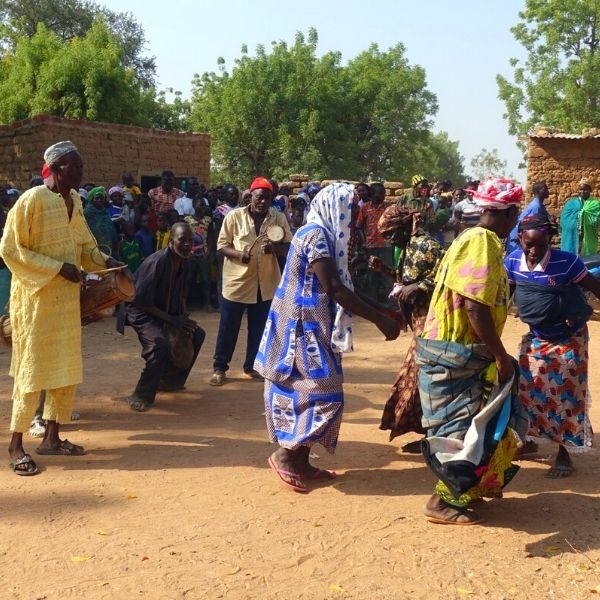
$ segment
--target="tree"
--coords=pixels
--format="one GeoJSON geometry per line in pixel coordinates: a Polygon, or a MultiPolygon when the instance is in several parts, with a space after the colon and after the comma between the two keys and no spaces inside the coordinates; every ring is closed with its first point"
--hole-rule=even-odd
{"type": "Polygon", "coordinates": [[[403,45],[399,44],[385,52],[380,51],[377,44],[373,44],[349,63],[347,68],[351,106],[349,126],[354,133],[360,177],[366,177],[408,180],[416,167],[414,160],[415,149],[426,144],[430,136],[431,118],[437,111],[437,101],[435,95],[426,89],[426,73],[421,66],[409,66],[403,45]]]}
{"type": "Polygon", "coordinates": [[[478,154],[474,156],[470,163],[473,172],[472,175],[474,179],[483,180],[489,177],[507,176],[513,178],[512,174],[507,173],[507,162],[501,159],[498,154],[498,150],[495,148],[489,151],[484,147],[478,154]]]}
{"type": "Polygon", "coordinates": [[[331,177],[363,178],[368,176],[392,178],[412,171],[410,160],[416,146],[427,142],[431,116],[437,111],[435,96],[426,90],[425,73],[421,68],[408,65],[401,44],[383,53],[374,45],[343,67],[339,51],[317,56],[317,31],[310,28],[307,37],[298,32],[291,47],[282,41],[273,42],[269,53],[260,45],[251,57],[244,46],[230,73],[221,58],[218,71],[195,76],[191,115],[192,127],[212,133],[213,160],[219,177],[245,182],[257,174],[283,177],[292,172],[309,173],[316,178],[331,177]]]}
{"type": "MultiPolygon", "coordinates": [[[[464,185],[467,179],[465,174],[464,159],[458,150],[459,142],[450,140],[446,131],[434,133],[428,133],[426,140],[416,148],[411,161],[412,174],[419,173],[425,175],[431,182],[446,179],[452,181],[453,187],[459,187],[464,185]]],[[[404,176],[401,181],[410,182],[410,177],[404,176]]]]}
{"type": "MultiPolygon", "coordinates": [[[[498,74],[499,97],[505,102],[509,133],[516,135],[526,135],[537,125],[558,127],[570,132],[580,133],[583,127],[600,127],[600,3],[596,0],[526,0],[526,9],[519,13],[520,22],[511,29],[516,40],[521,43],[527,52],[527,57],[524,63],[514,58],[510,61],[513,72],[513,82],[498,74]]],[[[521,140],[520,148],[526,148],[521,140]]]]}
{"type": "Polygon", "coordinates": [[[137,78],[146,89],[154,85],[156,69],[154,57],[143,56],[146,43],[144,30],[131,13],[123,13],[111,11],[89,0],[0,0],[0,20],[3,26],[0,41],[5,48],[14,49],[19,41],[24,37],[31,37],[35,35],[38,23],[43,23],[47,29],[55,33],[59,39],[65,42],[85,35],[99,18],[104,21],[108,28],[118,39],[123,51],[121,55],[122,66],[134,69],[137,78]]]}
{"type": "Polygon", "coordinates": [[[83,37],[76,37],[66,42],[61,41],[57,34],[48,30],[43,24],[39,24],[34,35],[29,38],[22,38],[17,42],[14,53],[5,55],[0,62],[0,120],[5,123],[39,114],[48,114],[65,117],[142,125],[149,124],[154,92],[143,94],[133,69],[122,67],[122,49],[115,35],[109,32],[103,21],[97,20],[83,37]]]}

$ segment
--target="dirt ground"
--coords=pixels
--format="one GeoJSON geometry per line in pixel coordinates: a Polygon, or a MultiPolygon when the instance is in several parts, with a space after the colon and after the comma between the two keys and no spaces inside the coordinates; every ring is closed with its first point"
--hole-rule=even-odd
{"type": "MultiPolygon", "coordinates": [[[[240,351],[232,367],[230,384],[216,390],[207,384],[219,315],[195,314],[207,331],[206,342],[184,393],[159,395],[156,409],[144,414],[131,413],[124,400],[133,387],[142,363],[133,331],[120,338],[111,319],[88,326],[84,332],[85,379],[76,404],[82,420],[65,428],[69,439],[88,448],[86,457],[39,457],[43,473],[33,478],[15,477],[6,464],[0,471],[0,598],[39,599],[76,598],[160,598],[325,599],[546,598],[577,599],[600,593],[600,513],[597,450],[576,458],[577,475],[564,481],[543,478],[555,447],[545,444],[538,458],[520,463],[522,468],[502,499],[489,502],[481,510],[486,523],[472,528],[430,525],[420,513],[435,480],[419,456],[401,454],[400,445],[418,436],[406,436],[391,443],[378,427],[381,410],[409,339],[404,335],[396,342],[384,343],[372,325],[356,319],[355,352],[344,359],[346,410],[338,450],[333,457],[317,446],[315,464],[338,471],[338,479],[301,496],[280,486],[265,462],[273,447],[266,442],[261,383],[240,379],[240,351]]],[[[595,369],[600,351],[600,324],[592,323],[591,393],[600,394],[600,372],[595,369]]],[[[7,375],[0,380],[0,417],[8,436],[11,382],[7,375]]],[[[513,350],[524,327],[511,318],[504,337],[513,350]]],[[[0,350],[0,369],[6,374],[10,352],[0,350]]],[[[26,448],[33,452],[37,441],[26,436],[26,448]]],[[[600,411],[594,406],[591,420],[600,423],[600,411]]]]}

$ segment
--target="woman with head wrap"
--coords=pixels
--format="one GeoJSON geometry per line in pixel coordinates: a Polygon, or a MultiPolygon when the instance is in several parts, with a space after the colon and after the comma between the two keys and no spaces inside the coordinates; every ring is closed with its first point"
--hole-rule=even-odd
{"type": "Polygon", "coordinates": [[[592,312],[581,291],[580,286],[590,291],[600,298],[600,282],[590,274],[580,258],[573,254],[550,247],[554,227],[545,219],[531,217],[523,220],[519,226],[520,249],[514,251],[505,260],[509,281],[512,287],[516,287],[514,296],[521,320],[528,324],[530,331],[524,336],[519,349],[520,382],[519,399],[528,412],[530,422],[529,435],[551,439],[559,444],[558,454],[547,476],[551,478],[566,477],[572,474],[574,468],[568,451],[585,451],[592,445],[592,433],[589,418],[588,363],[588,331],[586,323],[592,312]]]}
{"type": "MultiPolygon", "coordinates": [[[[390,297],[397,298],[402,311],[413,332],[413,338],[384,409],[380,426],[381,430],[390,430],[390,441],[396,437],[409,432],[424,433],[421,422],[422,414],[417,383],[417,368],[415,360],[417,337],[421,335],[434,286],[435,273],[444,252],[441,244],[420,227],[420,214],[396,204],[387,208],[379,220],[378,228],[382,236],[389,242],[404,251],[396,271],[391,270],[380,260],[372,256],[368,264],[371,269],[386,272],[397,280],[390,297]]],[[[402,449],[406,452],[420,452],[420,441],[408,444],[402,449]]]]}
{"type": "Polygon", "coordinates": [[[515,361],[507,352],[500,338],[507,317],[508,283],[504,267],[502,238],[506,237],[516,222],[522,193],[521,187],[506,179],[491,179],[480,186],[473,197],[481,209],[479,225],[463,232],[448,249],[438,268],[435,287],[422,335],[417,344],[417,363],[419,371],[419,391],[427,437],[423,444],[423,453],[429,466],[440,479],[433,494],[424,507],[424,514],[434,523],[469,525],[479,522],[479,517],[467,507],[471,502],[483,497],[498,497],[517,469],[511,463],[521,436],[525,436],[527,421],[523,411],[517,411],[515,361]]]}
{"type": "Polygon", "coordinates": [[[111,255],[115,256],[117,237],[117,231],[115,226],[107,209],[107,199],[106,188],[99,186],[92,189],[88,194],[88,203],[84,211],[85,218],[99,246],[106,252],[110,250],[111,255]]]}
{"type": "Polygon", "coordinates": [[[321,190],[313,200],[306,224],[297,231],[292,241],[284,271],[273,301],[255,363],[255,368],[265,379],[265,399],[267,427],[270,439],[278,442],[280,447],[267,461],[283,484],[298,492],[307,492],[307,481],[332,478],[336,474],[309,465],[310,447],[319,442],[331,453],[335,451],[343,410],[342,367],[341,363],[342,353],[352,351],[352,335],[351,312],[372,321],[387,339],[395,339],[399,335],[400,323],[357,296],[352,290],[347,254],[354,190],[352,185],[337,182],[321,190]]]}
{"type": "MultiPolygon", "coordinates": [[[[588,200],[596,201],[588,204],[588,209],[592,208],[596,208],[596,203],[600,204],[597,199],[589,197],[592,189],[587,180],[585,178],[580,181],[578,195],[566,201],[560,214],[561,250],[574,254],[580,254],[582,249],[582,239],[585,234],[583,226],[583,210],[588,200]]],[[[598,219],[597,214],[594,216],[595,211],[591,210],[589,216],[586,220],[590,230],[589,224],[593,225],[596,233],[596,250],[588,254],[593,254],[597,252],[597,229],[598,219]]],[[[593,237],[587,233],[588,244],[593,237]]]]}

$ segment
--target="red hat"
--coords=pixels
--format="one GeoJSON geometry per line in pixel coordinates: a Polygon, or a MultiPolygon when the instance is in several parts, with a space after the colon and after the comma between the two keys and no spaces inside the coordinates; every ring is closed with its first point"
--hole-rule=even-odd
{"type": "Polygon", "coordinates": [[[273,188],[270,182],[266,178],[262,177],[256,177],[251,184],[249,190],[262,189],[269,189],[272,193],[273,188]]]}

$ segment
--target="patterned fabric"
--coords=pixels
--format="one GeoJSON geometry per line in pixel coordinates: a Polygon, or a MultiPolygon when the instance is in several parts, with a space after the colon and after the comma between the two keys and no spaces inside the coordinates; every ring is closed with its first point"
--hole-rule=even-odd
{"type": "Polygon", "coordinates": [[[444,252],[444,250],[440,243],[428,234],[419,229],[416,234],[412,236],[404,253],[404,257],[400,268],[401,276],[400,280],[402,284],[408,285],[416,282],[420,290],[429,295],[433,292],[435,285],[435,275],[439,264],[444,252]]]}
{"type": "Polygon", "coordinates": [[[380,427],[383,430],[390,430],[390,441],[396,437],[409,432],[425,433],[422,424],[422,412],[417,380],[418,372],[416,362],[417,337],[421,334],[425,321],[425,315],[411,314],[411,325],[413,332],[412,339],[404,360],[383,411],[380,427]]]}
{"type": "MultiPolygon", "coordinates": [[[[450,491],[455,499],[481,484],[489,469],[495,453],[504,438],[517,435],[523,440],[527,430],[527,416],[518,401],[518,382],[516,377],[502,384],[497,383],[489,367],[494,364],[494,358],[484,344],[465,345],[455,342],[420,339],[417,343],[417,363],[419,371],[419,389],[423,414],[423,424],[427,429],[427,437],[423,444],[423,454],[428,465],[450,491]]],[[[506,458],[512,460],[512,455],[506,458]]]]}
{"type": "Polygon", "coordinates": [[[183,191],[177,188],[173,188],[168,192],[164,192],[161,186],[149,190],[148,195],[151,202],[151,205],[156,214],[160,214],[162,212],[167,212],[174,208],[175,201],[184,195],[183,191]]]}
{"type": "Polygon", "coordinates": [[[509,434],[502,438],[490,460],[479,483],[456,498],[445,483],[439,479],[434,490],[435,494],[451,505],[462,508],[467,507],[471,502],[483,498],[501,498],[503,488],[511,481],[520,468],[511,463],[517,452],[517,439],[510,429],[509,434]]]}
{"type": "Polygon", "coordinates": [[[63,263],[75,264],[88,272],[104,267],[105,256],[96,249],[96,242],[85,221],[79,195],[75,190],[70,190],[73,207],[72,217],[69,221],[64,198],[43,185],[32,188],[24,193],[9,212],[0,247],[0,253],[12,273],[10,304],[13,345],[10,372],[14,380],[13,399],[22,398],[24,394],[75,385],[82,381],[80,286],[58,275],[63,263]]]}
{"type": "Polygon", "coordinates": [[[572,450],[587,450],[592,444],[592,433],[589,418],[588,361],[588,343],[589,337],[586,325],[574,335],[558,340],[550,341],[536,337],[530,333],[524,336],[519,349],[520,382],[519,389],[519,399],[528,412],[530,423],[529,435],[537,437],[546,437],[572,450]]]}
{"type": "MultiPolygon", "coordinates": [[[[114,257],[116,248],[117,236],[117,230],[110,216],[109,211],[105,208],[99,209],[90,203],[84,210],[84,216],[92,233],[103,252],[110,252],[114,257]]],[[[95,188],[100,189],[104,190],[104,188],[95,188]]]]}
{"type": "MultiPolygon", "coordinates": [[[[349,184],[341,183],[334,183],[326,187],[318,193],[312,201],[310,210],[307,216],[307,223],[315,223],[324,229],[333,248],[332,256],[335,260],[341,282],[352,291],[353,285],[348,269],[348,249],[351,227],[351,217],[353,204],[354,186],[349,184]]],[[[332,330],[331,347],[336,352],[353,351],[351,314],[340,305],[336,305],[334,322],[332,330]]]]}
{"type": "Polygon", "coordinates": [[[334,250],[329,233],[319,225],[312,223],[301,227],[292,241],[281,282],[276,291],[256,358],[255,369],[266,379],[265,388],[266,422],[270,437],[289,449],[320,442],[331,452],[335,448],[343,409],[341,355],[332,349],[331,340],[334,329],[335,306],[320,284],[312,268],[316,259],[333,258],[334,250]]]}
{"type": "Polygon", "coordinates": [[[466,345],[479,341],[469,321],[465,306],[465,298],[474,300],[489,307],[498,335],[502,332],[507,315],[508,299],[508,283],[503,261],[503,246],[496,234],[482,227],[476,227],[466,230],[456,239],[447,251],[439,266],[436,277],[436,284],[423,334],[425,339],[436,340],[457,341],[466,345]]]}
{"type": "Polygon", "coordinates": [[[365,231],[365,248],[382,248],[386,246],[386,243],[378,228],[378,223],[386,208],[383,202],[376,206],[371,202],[366,202],[360,209],[357,222],[357,225],[365,231]]]}

